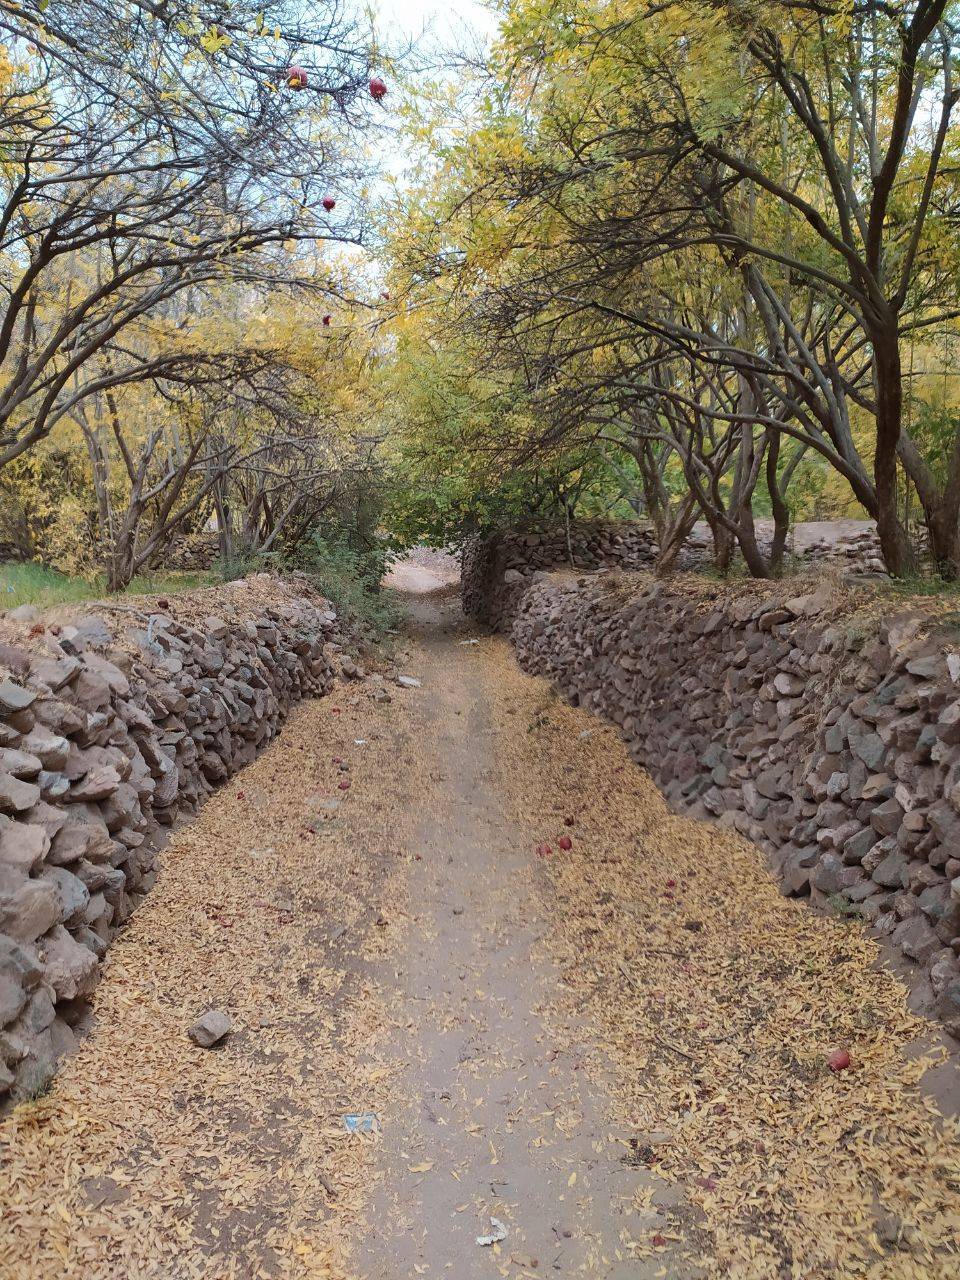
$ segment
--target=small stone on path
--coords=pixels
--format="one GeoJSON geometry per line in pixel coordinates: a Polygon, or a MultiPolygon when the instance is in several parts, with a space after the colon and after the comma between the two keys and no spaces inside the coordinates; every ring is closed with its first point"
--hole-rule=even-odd
{"type": "Polygon", "coordinates": [[[201,1016],[190,1028],[188,1032],[189,1037],[193,1043],[202,1048],[211,1048],[224,1038],[232,1029],[232,1019],[222,1010],[210,1009],[201,1016]]]}

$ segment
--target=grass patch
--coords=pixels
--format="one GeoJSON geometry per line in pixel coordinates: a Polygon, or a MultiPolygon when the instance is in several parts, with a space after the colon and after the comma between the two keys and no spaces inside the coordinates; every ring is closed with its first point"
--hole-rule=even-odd
{"type": "MultiPolygon", "coordinates": [[[[0,564],[0,610],[12,609],[24,604],[35,605],[42,608],[104,597],[107,593],[104,579],[73,577],[33,562],[0,564]]],[[[137,575],[123,594],[168,594],[212,584],[219,580],[218,575],[211,572],[186,572],[137,575]]]]}
{"type": "Polygon", "coordinates": [[[913,577],[891,578],[888,582],[880,583],[880,591],[893,597],[906,599],[918,597],[944,599],[954,601],[960,601],[960,582],[944,580],[938,576],[911,576],[913,577]]]}

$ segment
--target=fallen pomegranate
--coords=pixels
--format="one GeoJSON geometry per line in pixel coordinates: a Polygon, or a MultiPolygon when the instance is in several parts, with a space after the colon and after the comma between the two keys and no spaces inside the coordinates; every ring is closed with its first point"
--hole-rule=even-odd
{"type": "Polygon", "coordinates": [[[329,327],[331,323],[332,317],[330,314],[325,314],[322,319],[322,323],[324,327],[329,327]]]}
{"type": "Polygon", "coordinates": [[[672,889],[676,888],[677,882],[674,878],[671,878],[666,881],[666,889],[672,889]]]}
{"type": "Polygon", "coordinates": [[[331,212],[336,207],[336,200],[333,196],[328,194],[322,198],[322,206],[327,212],[331,212]]]}
{"type": "Polygon", "coordinates": [[[374,100],[379,102],[384,98],[387,92],[387,87],[384,81],[378,76],[373,76],[369,82],[369,91],[374,100]]]}
{"type": "Polygon", "coordinates": [[[308,87],[308,77],[306,72],[301,66],[293,65],[288,68],[286,75],[286,83],[288,88],[292,90],[299,91],[308,87]]]}
{"type": "Polygon", "coordinates": [[[563,836],[558,839],[558,847],[561,849],[566,851],[572,849],[572,841],[570,837],[566,836],[563,836]]]}
{"type": "Polygon", "coordinates": [[[338,789],[342,790],[346,790],[350,788],[351,784],[350,780],[346,779],[338,783],[338,789]]]}
{"type": "Polygon", "coordinates": [[[831,1053],[827,1061],[830,1069],[833,1073],[838,1073],[849,1068],[851,1064],[851,1060],[849,1052],[844,1049],[839,1049],[831,1053]]]}

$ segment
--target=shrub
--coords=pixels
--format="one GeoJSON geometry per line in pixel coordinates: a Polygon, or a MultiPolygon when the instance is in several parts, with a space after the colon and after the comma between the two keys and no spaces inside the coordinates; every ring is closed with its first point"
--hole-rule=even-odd
{"type": "Polygon", "coordinates": [[[317,530],[298,552],[294,562],[283,566],[305,572],[323,595],[329,599],[358,643],[383,644],[399,624],[400,610],[393,594],[381,586],[382,579],[392,555],[391,545],[375,537],[362,543],[341,532],[325,534],[317,530]]]}

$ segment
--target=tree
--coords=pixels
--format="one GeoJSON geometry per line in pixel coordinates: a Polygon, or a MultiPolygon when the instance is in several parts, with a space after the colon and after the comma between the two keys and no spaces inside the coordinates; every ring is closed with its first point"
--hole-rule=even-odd
{"type": "Polygon", "coordinates": [[[326,292],[305,250],[324,239],[357,239],[363,228],[347,220],[335,233],[321,198],[358,177],[356,99],[368,73],[367,42],[352,20],[331,7],[320,24],[289,20],[299,5],[234,2],[227,10],[177,1],[118,6],[95,0],[15,4],[0,2],[0,28],[10,36],[6,63],[0,67],[0,128],[5,160],[0,176],[0,468],[32,448],[90,396],[172,375],[185,365],[181,352],[145,348],[138,335],[179,298],[195,308],[210,289],[231,286],[326,292]],[[284,74],[294,54],[307,69],[307,92],[287,90],[284,74]]]}
{"type": "Polygon", "coordinates": [[[956,314],[952,110],[955,6],[948,4],[808,3],[574,3],[557,12],[515,0],[508,13],[484,104],[471,134],[441,147],[433,187],[408,218],[408,234],[396,253],[419,300],[430,295],[461,328],[482,326],[489,357],[520,374],[542,419],[541,445],[554,449],[560,435],[626,449],[637,466],[654,441],[682,463],[689,492],[712,525],[737,538],[753,572],[774,571],[782,553],[789,510],[786,486],[815,455],[837,470],[878,525],[887,563],[895,573],[910,569],[913,555],[898,513],[897,458],[919,489],[936,561],[949,571],[957,536],[956,514],[934,473],[925,474],[903,424],[902,341],[956,314]],[[770,564],[752,554],[752,509],[759,483],[778,524],[770,564]],[[638,413],[645,422],[640,453],[629,444],[638,413]]]}

